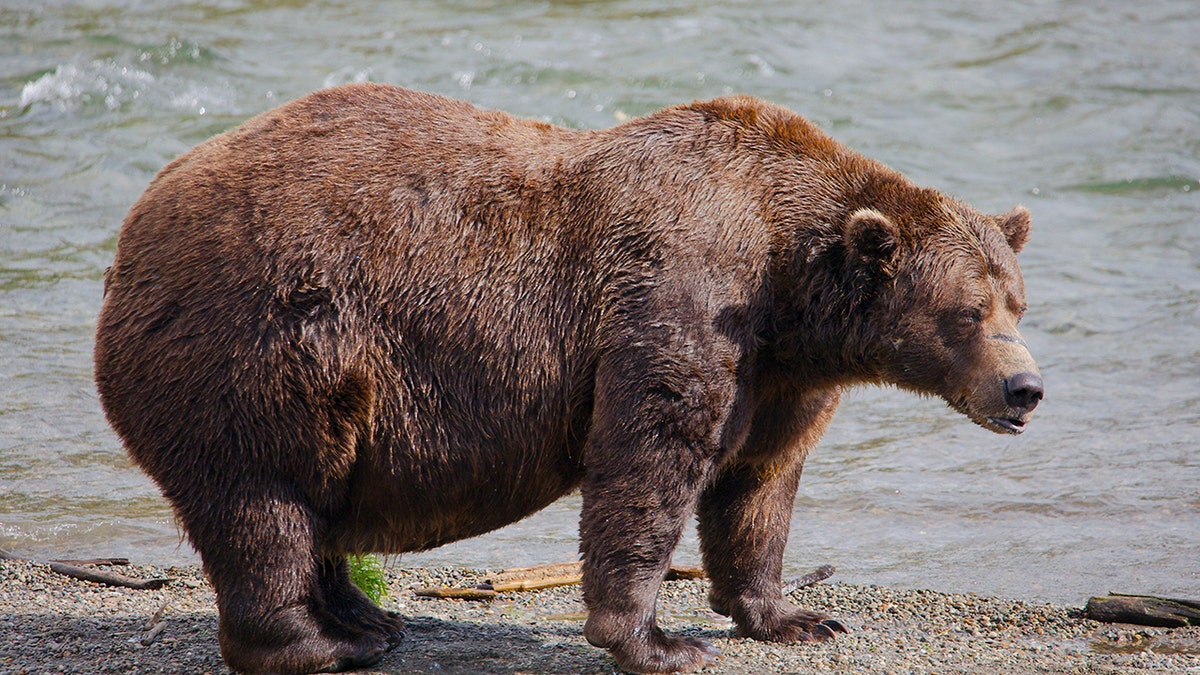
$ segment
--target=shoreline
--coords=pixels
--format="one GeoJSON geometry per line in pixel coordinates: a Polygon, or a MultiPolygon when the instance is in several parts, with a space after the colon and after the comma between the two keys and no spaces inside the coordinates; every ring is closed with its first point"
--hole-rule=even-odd
{"type": "MultiPolygon", "coordinates": [[[[1082,609],[982,596],[824,582],[790,593],[793,603],[827,612],[852,630],[831,642],[789,645],[762,643],[734,636],[731,622],[707,608],[704,580],[665,581],[659,599],[658,621],[664,629],[708,639],[723,653],[721,660],[699,672],[714,675],[762,673],[947,673],[1017,675],[1032,673],[1079,673],[1117,675],[1150,672],[1200,674],[1200,627],[1170,629],[1099,623],[1082,618],[1082,609]]],[[[214,593],[196,566],[164,568],[136,564],[105,569],[140,578],[170,577],[174,580],[158,590],[111,587],[54,574],[46,564],[8,560],[0,564],[0,675],[47,673],[229,673],[220,657],[216,637],[217,617],[214,593]],[[143,644],[151,627],[159,629],[149,644],[143,644]]],[[[417,598],[412,589],[427,586],[466,587],[487,576],[487,571],[444,568],[386,568],[388,592],[381,604],[407,618],[406,639],[375,666],[355,672],[373,675],[408,673],[554,674],[613,674],[616,665],[606,651],[589,646],[581,635],[585,612],[579,585],[504,594],[488,602],[417,598]]]]}

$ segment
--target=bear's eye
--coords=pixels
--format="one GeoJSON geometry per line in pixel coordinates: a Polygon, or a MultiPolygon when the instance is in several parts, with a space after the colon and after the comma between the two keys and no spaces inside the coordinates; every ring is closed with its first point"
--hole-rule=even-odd
{"type": "Polygon", "coordinates": [[[965,325],[972,326],[979,324],[982,320],[983,314],[981,310],[977,308],[969,308],[959,311],[959,320],[965,325]]]}

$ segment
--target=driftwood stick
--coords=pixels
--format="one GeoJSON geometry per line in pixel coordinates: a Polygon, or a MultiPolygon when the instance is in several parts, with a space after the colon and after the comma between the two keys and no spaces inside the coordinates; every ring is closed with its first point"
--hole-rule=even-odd
{"type": "Polygon", "coordinates": [[[155,613],[146,622],[143,627],[143,631],[150,631],[153,627],[162,622],[163,616],[170,604],[170,601],[165,601],[155,613]]]}
{"type": "MultiPolygon", "coordinates": [[[[489,600],[494,599],[498,593],[529,591],[582,583],[582,562],[557,563],[530,567],[506,569],[491,575],[474,588],[420,588],[413,591],[418,597],[424,597],[448,599],[489,600]]],[[[702,568],[683,566],[671,566],[666,576],[666,580],[695,579],[705,578],[702,568]]]]}
{"type": "Polygon", "coordinates": [[[1113,593],[1107,596],[1090,597],[1085,609],[1085,615],[1092,620],[1110,623],[1125,623],[1150,626],[1169,627],[1200,626],[1200,601],[1162,598],[1154,596],[1133,595],[1113,593]]]}
{"type": "Polygon", "coordinates": [[[125,566],[130,564],[129,558],[93,558],[91,559],[52,559],[47,562],[53,562],[80,566],[81,565],[98,565],[125,566]]]}
{"type": "Polygon", "coordinates": [[[174,579],[168,578],[138,579],[117,573],[90,569],[61,563],[52,562],[48,563],[51,570],[57,573],[77,579],[99,583],[107,585],[125,587],[142,590],[152,590],[161,588],[174,579]]]}
{"type": "MultiPolygon", "coordinates": [[[[560,586],[582,583],[582,562],[576,562],[551,564],[533,567],[504,570],[486,579],[481,587],[490,588],[498,592],[527,591],[560,586]]],[[[665,577],[668,580],[703,579],[705,574],[702,568],[696,567],[671,565],[665,577]]]]}
{"type": "Polygon", "coordinates": [[[490,583],[481,584],[480,588],[488,589],[498,592],[513,592],[537,590],[561,586],[578,584],[582,582],[582,574],[572,574],[555,577],[546,577],[527,579],[515,579],[501,583],[490,583]]]}
{"type": "Polygon", "coordinates": [[[545,578],[560,578],[582,575],[582,561],[549,564],[530,567],[505,569],[492,575],[485,579],[484,583],[489,584],[493,587],[500,586],[516,582],[528,582],[545,578]]]}
{"type": "Polygon", "coordinates": [[[666,581],[679,580],[706,579],[706,574],[702,567],[685,566],[671,565],[665,577],[666,581]]]}
{"type": "Polygon", "coordinates": [[[11,560],[23,560],[37,564],[46,564],[53,572],[77,579],[113,586],[125,587],[143,590],[152,590],[161,588],[174,579],[169,578],[139,579],[113,572],[89,569],[75,565],[54,561],[49,562],[22,558],[8,551],[0,549],[0,559],[11,560]]]}
{"type": "Polygon", "coordinates": [[[139,641],[141,645],[146,646],[152,645],[166,628],[167,622],[164,620],[158,622],[142,635],[139,641]]]}
{"type": "Polygon", "coordinates": [[[484,588],[452,588],[440,587],[438,588],[422,588],[414,589],[413,593],[418,597],[423,597],[445,599],[480,600],[493,600],[497,595],[496,591],[484,588]]]}
{"type": "Polygon", "coordinates": [[[1200,600],[1192,600],[1173,598],[1162,598],[1155,596],[1150,596],[1135,594],[1130,594],[1111,592],[1110,596],[1130,598],[1148,598],[1156,600],[1160,600],[1181,605],[1193,609],[1200,610],[1200,600]]]}
{"type": "Polygon", "coordinates": [[[141,645],[146,646],[152,645],[166,628],[167,622],[162,618],[165,612],[171,603],[167,600],[142,627],[144,632],[139,641],[141,645]]]}
{"type": "Polygon", "coordinates": [[[835,572],[835,568],[831,565],[822,565],[815,570],[806,574],[786,582],[783,585],[783,592],[786,594],[798,589],[814,585],[832,576],[835,572]]]}

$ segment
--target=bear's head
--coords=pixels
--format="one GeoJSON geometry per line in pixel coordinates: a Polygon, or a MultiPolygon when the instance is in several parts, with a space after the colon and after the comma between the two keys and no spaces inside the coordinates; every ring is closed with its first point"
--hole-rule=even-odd
{"type": "Polygon", "coordinates": [[[1030,213],[1021,206],[1002,216],[988,216],[933,191],[922,191],[927,198],[923,209],[895,208],[895,204],[854,209],[845,222],[844,245],[852,264],[877,283],[871,310],[869,347],[880,380],[919,393],[936,395],[981,426],[999,433],[1021,434],[1043,395],[1043,384],[1035,362],[1017,328],[1026,307],[1024,284],[1016,258],[1030,232],[1030,213]]]}

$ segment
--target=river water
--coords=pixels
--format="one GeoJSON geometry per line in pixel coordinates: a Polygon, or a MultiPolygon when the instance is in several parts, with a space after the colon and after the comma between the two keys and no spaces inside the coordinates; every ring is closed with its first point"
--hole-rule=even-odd
{"type": "MultiPolygon", "coordinates": [[[[575,127],[600,127],[674,103],[739,91],[789,106],[864,153],[993,213],[1023,202],[1034,212],[1035,233],[1022,257],[1030,308],[1022,329],[1043,370],[1048,394],[1028,433],[1016,439],[984,432],[940,404],[891,390],[865,389],[852,394],[809,462],[795,512],[786,564],[789,574],[832,563],[842,581],[984,593],[1074,603],[1111,590],[1200,598],[1200,4],[1167,1],[1009,2],[576,1],[572,2],[349,0],[315,3],[280,0],[11,0],[0,5],[0,546],[31,556],[121,555],[162,564],[196,561],[151,482],[131,466],[102,415],[91,379],[91,346],[102,283],[123,215],[159,168],[178,153],[260,111],[324,86],[367,80],[405,85],[575,127]]],[[[568,497],[528,520],[490,535],[401,559],[400,564],[451,564],[495,567],[567,560],[575,556],[579,497],[568,497]]],[[[698,561],[695,536],[687,534],[676,560],[698,561]]]]}

